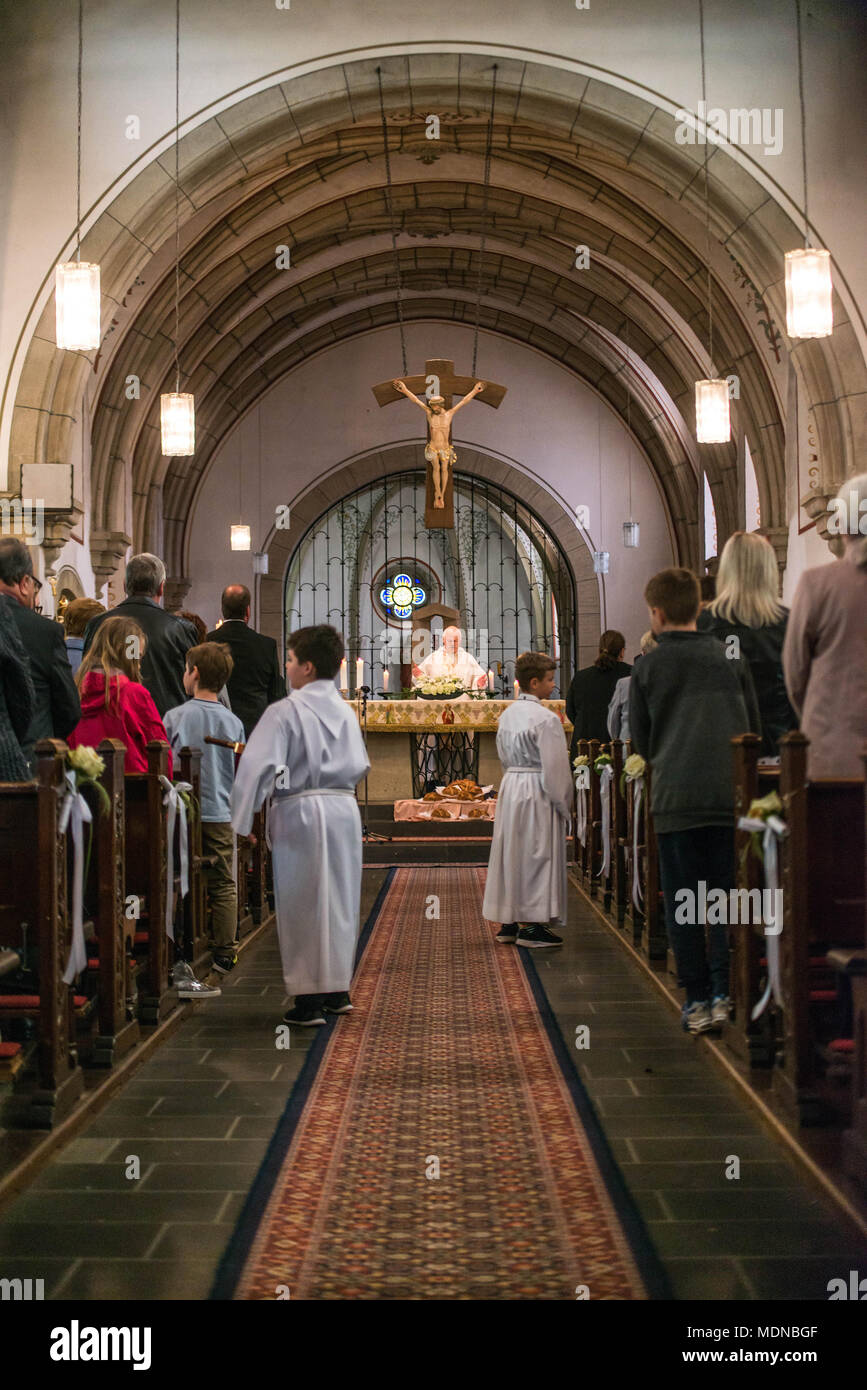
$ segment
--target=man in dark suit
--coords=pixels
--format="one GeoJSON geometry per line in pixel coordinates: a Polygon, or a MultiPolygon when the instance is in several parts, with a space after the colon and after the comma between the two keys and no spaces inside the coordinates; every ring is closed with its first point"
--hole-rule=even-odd
{"type": "Polygon", "coordinates": [[[230,585],[223,592],[221,602],[223,621],[220,627],[207,635],[207,640],[225,643],[230,647],[234,665],[227,687],[232,710],[242,720],[247,738],[267,706],[286,696],[285,681],[281,670],[277,645],[274,639],[258,633],[248,626],[251,612],[251,597],[248,587],[241,585],[230,585]]]}
{"type": "Polygon", "coordinates": [[[32,773],[34,744],[41,739],[48,738],[65,739],[81,718],[81,708],[65,646],[63,626],[33,611],[40,585],[33,575],[32,560],[27,546],[15,537],[1,537],[0,542],[0,601],[5,605],[16,627],[28,659],[35,695],[32,718],[20,747],[32,773]]]}
{"type": "Polygon", "coordinates": [[[165,611],[161,605],[166,575],[164,563],[156,556],[146,552],[131,557],[126,568],[125,582],[126,598],[114,608],[91,619],[85,630],[83,654],[86,654],[100,624],[110,617],[127,617],[137,622],[145,635],[146,645],[141,667],[141,680],[152,696],[161,717],[168,710],[185,703],[187,697],[183,684],[187,651],[198,642],[198,634],[191,623],[165,611]]]}

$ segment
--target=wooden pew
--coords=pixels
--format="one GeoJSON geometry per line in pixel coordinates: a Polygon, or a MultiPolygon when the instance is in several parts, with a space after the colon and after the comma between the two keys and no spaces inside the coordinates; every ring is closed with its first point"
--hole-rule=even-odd
{"type": "Polygon", "coordinates": [[[807,779],[807,739],[799,732],[790,732],[781,739],[780,793],[788,832],[781,850],[784,921],[780,941],[783,1028],[773,1080],[775,1095],[788,1118],[804,1124],[820,1122],[829,1115],[828,1094],[823,1092],[817,1047],[823,1036],[822,1006],[833,1001],[822,997],[835,992],[816,987],[815,960],[838,948],[860,948],[864,940],[865,900],[865,793],[862,779],[807,779]]]}
{"type": "MultiPolygon", "coordinates": [[[[731,956],[730,982],[731,1016],[724,1029],[724,1040],[728,1048],[747,1066],[772,1066],[776,1050],[777,1011],[771,1002],[761,1017],[753,1023],[749,1015],[761,994],[766,965],[767,939],[762,925],[741,924],[733,926],[729,934],[731,956]]],[[[736,820],[747,815],[751,802],[779,788],[779,769],[758,768],[762,740],[757,734],[747,733],[732,739],[733,753],[736,820]]],[[[735,858],[738,887],[750,890],[763,888],[763,867],[752,853],[748,853],[742,865],[742,856],[749,843],[749,832],[735,830],[735,858]]]]}
{"type": "MultiPolygon", "coordinates": [[[[74,1010],[87,1002],[62,981],[72,943],[67,871],[67,835],[58,835],[58,817],[65,790],[65,745],[55,740],[43,740],[36,744],[36,781],[0,784],[0,943],[22,959],[25,968],[4,974],[0,996],[0,1021],[5,1029],[12,1020],[34,1019],[38,1033],[36,1086],[27,1094],[12,1097],[5,1119],[30,1127],[50,1128],[70,1112],[83,1090],[84,1078],[76,1054],[74,1010]]],[[[29,1077],[25,1070],[19,1079],[24,1083],[29,1077]]]]}
{"type": "Polygon", "coordinates": [[[158,1023],[170,1010],[174,1002],[168,987],[168,940],[165,927],[166,892],[171,890],[167,878],[166,814],[163,804],[164,790],[159,780],[160,775],[167,775],[169,747],[167,743],[154,740],[147,744],[148,771],[144,773],[127,773],[125,779],[126,892],[135,895],[140,902],[140,916],[136,926],[137,949],[145,954],[139,974],[138,1010],[141,1021],[150,1024],[158,1023]]]}
{"type": "Polygon", "coordinates": [[[628,745],[615,738],[610,744],[614,777],[611,788],[610,815],[609,829],[611,849],[611,867],[608,910],[615,919],[619,928],[625,929],[629,892],[627,880],[626,827],[626,800],[625,791],[621,789],[622,777],[625,759],[628,754],[628,745]]]}
{"type": "Polygon", "coordinates": [[[251,848],[249,869],[246,875],[247,902],[253,925],[257,926],[268,919],[271,914],[268,879],[269,875],[270,858],[266,842],[266,824],[267,804],[254,815],[253,830],[257,842],[251,848]]]}
{"type": "MultiPolygon", "coordinates": [[[[176,900],[175,911],[176,950],[179,957],[189,962],[197,975],[210,961],[206,882],[205,869],[207,861],[203,853],[201,811],[201,771],[202,749],[183,746],[175,760],[175,781],[188,782],[192,787],[192,794],[196,812],[187,816],[189,872],[189,892],[181,901],[176,900]]],[[[175,828],[174,871],[172,891],[180,895],[178,840],[180,833],[179,817],[175,828]]]]}
{"type": "Polygon", "coordinates": [[[588,796],[588,810],[587,843],[584,863],[585,869],[585,887],[591,897],[596,897],[599,892],[600,881],[598,875],[601,864],[601,812],[600,779],[594,768],[602,746],[598,739],[587,740],[587,753],[589,757],[590,779],[590,788],[588,796]]]}
{"type": "Polygon", "coordinates": [[[96,932],[96,956],[89,959],[88,966],[96,974],[98,1029],[88,1058],[94,1065],[112,1066],[140,1040],[139,1020],[128,1017],[129,975],[129,957],[136,923],[125,916],[126,886],[125,863],[125,745],[116,739],[104,739],[96,750],[106,765],[100,780],[110,800],[110,812],[102,814],[94,797],[89,798],[93,813],[92,850],[85,899],[92,913],[96,932]]]}
{"type": "MultiPolygon", "coordinates": [[[[852,1125],[843,1135],[842,1154],[845,1170],[867,1189],[867,908],[865,908],[865,925],[863,948],[849,952],[844,968],[851,982],[853,1016],[852,1125]]],[[[865,771],[865,800],[867,800],[867,748],[863,760],[865,771]]],[[[867,810],[865,810],[865,831],[867,831],[867,810]]],[[[867,842],[865,842],[865,860],[867,860],[867,842]]]]}

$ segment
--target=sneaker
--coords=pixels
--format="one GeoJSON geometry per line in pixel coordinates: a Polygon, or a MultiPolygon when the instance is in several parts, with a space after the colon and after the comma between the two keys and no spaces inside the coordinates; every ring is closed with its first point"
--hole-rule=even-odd
{"type": "Polygon", "coordinates": [[[682,1023],[684,1031],[694,1034],[701,1034],[711,1029],[713,1025],[710,1008],[707,1001],[697,1001],[689,1005],[684,1004],[682,1012],[682,1023]]]}
{"type": "Polygon", "coordinates": [[[238,961],[238,956],[234,953],[230,955],[219,955],[215,954],[213,958],[213,968],[218,972],[222,974],[228,974],[234,969],[238,961]]]}
{"type": "Polygon", "coordinates": [[[724,1027],[729,1020],[730,1008],[731,1006],[729,997],[725,995],[716,995],[712,1001],[711,1006],[711,1019],[714,1027],[724,1027]]]}
{"type": "Polygon", "coordinates": [[[177,988],[181,983],[195,980],[195,976],[190,964],[182,960],[177,960],[172,968],[172,982],[177,988]]]}
{"type": "Polygon", "coordinates": [[[503,924],[496,936],[497,942],[504,944],[513,944],[517,941],[518,929],[517,923],[503,924]]]}
{"type": "Polygon", "coordinates": [[[284,1023],[305,1027],[324,1025],[326,1021],[322,1008],[318,1006],[312,1008],[296,1007],[284,1013],[283,1019],[284,1023]]]}
{"type": "Polygon", "coordinates": [[[194,978],[188,979],[184,978],[177,983],[177,994],[179,999],[200,999],[218,997],[222,992],[220,987],[208,985],[194,978]]]}
{"type": "Polygon", "coordinates": [[[541,924],[534,924],[527,926],[522,926],[517,932],[516,945],[523,947],[534,948],[555,947],[563,944],[563,938],[550,931],[547,927],[541,924]]]}
{"type": "Polygon", "coordinates": [[[333,1014],[345,1014],[352,1011],[353,1006],[348,992],[338,992],[324,995],[322,1008],[325,1012],[333,1014]]]}

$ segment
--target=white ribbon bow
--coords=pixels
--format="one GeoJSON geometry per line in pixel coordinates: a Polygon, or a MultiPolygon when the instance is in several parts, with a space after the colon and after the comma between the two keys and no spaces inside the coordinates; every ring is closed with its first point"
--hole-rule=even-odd
{"type": "Polygon", "coordinates": [[[165,924],[168,937],[174,942],[173,899],[174,867],[174,832],[176,819],[179,815],[179,837],[180,885],[181,899],[189,892],[189,853],[187,811],[181,792],[193,792],[192,784],[185,782],[172,783],[166,776],[160,774],[160,782],[166,793],[162,802],[167,809],[167,874],[165,924]]]}
{"type": "MultiPolygon", "coordinates": [[[[738,828],[745,831],[761,833],[763,837],[763,851],[765,887],[773,894],[772,899],[776,907],[779,870],[778,851],[779,842],[788,832],[785,823],[773,814],[765,820],[747,817],[738,818],[738,828]]],[[[774,920],[774,932],[765,931],[767,942],[768,980],[764,993],[751,1012],[751,1021],[757,1020],[765,1010],[772,996],[778,1006],[783,1006],[780,971],[779,935],[783,925],[774,920]]]]}
{"type": "Polygon", "coordinates": [[[610,818],[609,813],[611,786],[614,776],[613,765],[607,764],[602,767],[600,775],[601,811],[603,852],[603,862],[598,876],[605,878],[609,872],[611,852],[610,835],[610,818]]]}
{"type": "Polygon", "coordinates": [[[66,968],[62,977],[65,984],[70,985],[76,976],[86,968],[87,956],[83,925],[84,857],[83,832],[84,823],[92,823],[92,814],[84,796],[77,790],[75,774],[66,770],[65,777],[68,787],[59,811],[58,833],[62,835],[71,823],[74,851],[73,889],[72,894],[72,941],[66,968]]]}
{"type": "Polygon", "coordinates": [[[633,867],[632,898],[636,908],[640,908],[643,897],[640,880],[639,867],[639,852],[638,848],[640,816],[644,787],[644,778],[641,776],[633,779],[635,786],[633,808],[633,841],[632,845],[633,867]]]}
{"type": "Polygon", "coordinates": [[[582,846],[586,846],[587,826],[587,794],[590,784],[589,766],[583,765],[576,770],[575,779],[577,798],[576,833],[582,846]]]}

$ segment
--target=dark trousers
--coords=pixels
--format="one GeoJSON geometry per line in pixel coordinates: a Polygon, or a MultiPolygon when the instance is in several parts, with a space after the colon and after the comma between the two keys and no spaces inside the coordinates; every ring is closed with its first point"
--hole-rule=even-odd
{"type": "Polygon", "coordinates": [[[728,925],[703,925],[695,920],[677,921],[685,916],[685,899],[675,897],[679,890],[689,889],[697,906],[699,899],[699,882],[704,881],[707,893],[717,887],[727,893],[735,887],[734,834],[732,827],[705,826],[692,829],[658,834],[660,874],[665,906],[666,930],[676,961],[680,985],[686,990],[686,1004],[708,1000],[715,995],[729,995],[729,964],[728,925]]]}

